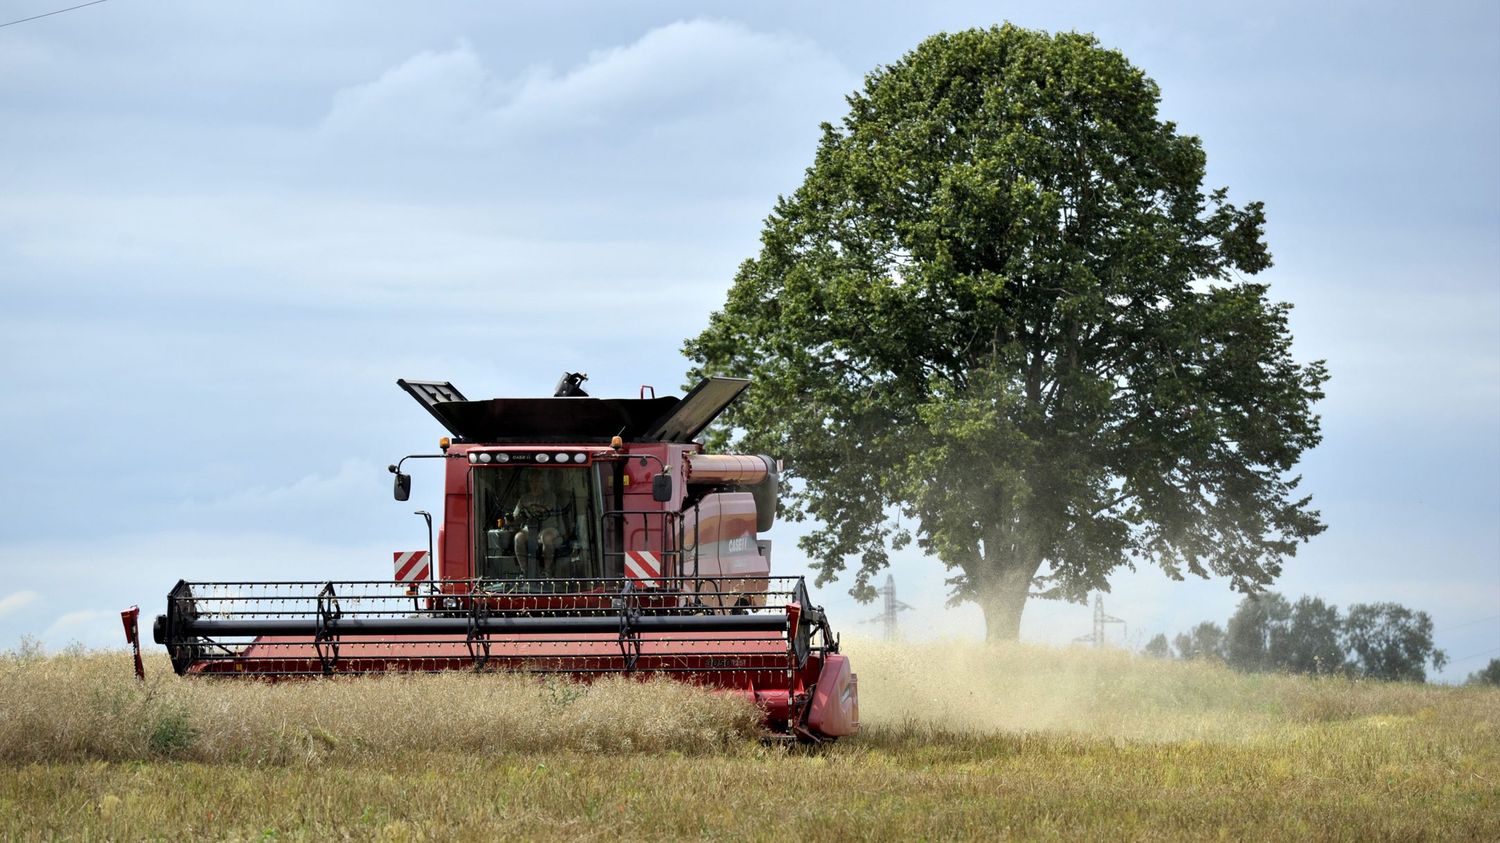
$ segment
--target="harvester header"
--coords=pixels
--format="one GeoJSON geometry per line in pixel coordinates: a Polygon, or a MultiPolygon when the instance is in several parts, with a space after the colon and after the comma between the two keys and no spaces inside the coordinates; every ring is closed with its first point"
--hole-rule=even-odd
{"type": "Polygon", "coordinates": [[[177,583],[153,631],[179,675],[278,678],[400,672],[517,670],[588,678],[602,674],[661,675],[746,696],[762,708],[770,731],[807,740],[830,739],[858,731],[857,681],[821,609],[812,604],[802,577],[771,577],[771,541],[759,536],[774,524],[780,468],[768,455],[706,455],[697,437],[750,383],[742,379],[708,378],[683,397],[612,399],[591,398],[582,389],[584,374],[565,373],[552,397],[468,400],[448,381],[398,381],[448,432],[438,453],[407,455],[392,466],[396,500],[408,499],[412,478],[403,470],[407,460],[438,460],[443,469],[444,506],[431,581],[177,583]]]}

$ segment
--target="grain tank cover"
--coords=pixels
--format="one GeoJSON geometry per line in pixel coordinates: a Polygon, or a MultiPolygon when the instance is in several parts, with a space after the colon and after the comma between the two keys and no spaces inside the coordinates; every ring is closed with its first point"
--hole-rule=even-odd
{"type": "Polygon", "coordinates": [[[607,442],[617,434],[627,441],[689,442],[749,385],[748,379],[710,378],[697,385],[686,398],[606,399],[587,397],[509,398],[466,401],[448,382],[398,380],[398,384],[415,398],[457,439],[472,442],[607,442]]]}
{"type": "Polygon", "coordinates": [[[446,419],[434,408],[437,404],[451,402],[464,402],[466,398],[449,382],[398,379],[397,383],[430,413],[447,427],[446,419]]]}
{"type": "Polygon", "coordinates": [[[718,377],[711,377],[703,380],[666,415],[649,429],[643,438],[650,440],[688,443],[701,432],[750,385],[749,379],[718,377]]]}

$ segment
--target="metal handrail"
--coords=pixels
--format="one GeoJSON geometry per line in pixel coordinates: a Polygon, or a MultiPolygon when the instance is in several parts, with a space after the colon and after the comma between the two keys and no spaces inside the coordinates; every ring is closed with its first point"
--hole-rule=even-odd
{"type": "MultiPolygon", "coordinates": [[[[624,576],[624,561],[628,549],[642,550],[649,546],[653,519],[659,520],[660,552],[664,577],[675,577],[683,575],[683,522],[682,513],[670,510],[619,509],[602,511],[600,519],[603,552],[601,557],[606,574],[618,570],[620,576],[624,576]],[[641,520],[641,531],[646,539],[639,548],[621,547],[615,550],[608,550],[610,519],[618,519],[621,545],[625,545],[629,521],[632,516],[639,516],[641,520]],[[611,562],[617,563],[613,568],[611,562]]],[[[695,542],[694,568],[696,572],[696,546],[695,542]]]]}

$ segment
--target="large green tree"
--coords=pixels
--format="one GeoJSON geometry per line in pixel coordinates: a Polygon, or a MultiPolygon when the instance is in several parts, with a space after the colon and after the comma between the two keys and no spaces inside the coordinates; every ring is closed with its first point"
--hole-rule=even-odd
{"type": "Polygon", "coordinates": [[[1320,597],[1302,596],[1292,608],[1291,623],[1286,645],[1285,669],[1298,673],[1320,674],[1340,672],[1345,665],[1345,651],[1341,637],[1343,633],[1343,621],[1336,605],[1326,604],[1320,597]]]}
{"type": "Polygon", "coordinates": [[[1381,680],[1424,682],[1426,678],[1426,665],[1430,662],[1433,668],[1440,670],[1447,662],[1447,655],[1433,644],[1433,625],[1430,617],[1425,611],[1414,611],[1397,603],[1384,602],[1371,604],[1356,604],[1350,607],[1344,626],[1344,633],[1353,666],[1364,676],[1381,680]]]}
{"type": "Polygon", "coordinates": [[[1299,673],[1330,673],[1340,671],[1345,661],[1343,621],[1336,606],[1327,605],[1320,598],[1304,596],[1293,605],[1274,591],[1245,597],[1226,626],[1226,661],[1231,667],[1246,671],[1281,671],[1299,673]]]}
{"type": "Polygon", "coordinates": [[[1271,592],[1244,597],[1226,625],[1226,662],[1235,669],[1252,672],[1283,670],[1287,667],[1292,608],[1283,596],[1271,592]]]}
{"type": "Polygon", "coordinates": [[[827,583],[854,562],[854,596],[872,598],[871,577],[911,538],[950,568],[954,599],[980,603],[992,638],[1014,638],[1029,594],[1081,599],[1121,565],[1152,561],[1174,577],[1220,575],[1247,592],[1272,582],[1297,544],[1324,529],[1289,471],[1320,435],[1312,406],[1326,377],[1322,363],[1300,365],[1291,357],[1286,305],[1269,301],[1266,286],[1247,279],[1270,265],[1261,203],[1233,206],[1224,190],[1204,191],[1205,156],[1198,140],[1158,117],[1158,87],[1121,55],[1084,34],[1048,34],[1007,26],[931,37],[899,61],[869,74],[840,125],[827,125],[802,187],[779,201],[765,224],[760,255],[742,264],[724,307],[686,347],[694,373],[748,376],[757,384],[731,412],[720,438],[787,458],[794,479],[784,503],[792,518],[818,522],[801,543],[827,583]]]}

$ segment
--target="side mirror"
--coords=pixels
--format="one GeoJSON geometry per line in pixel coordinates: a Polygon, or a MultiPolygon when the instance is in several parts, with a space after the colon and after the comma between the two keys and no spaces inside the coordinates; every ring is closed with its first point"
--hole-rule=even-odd
{"type": "Polygon", "coordinates": [[[653,478],[652,487],[652,496],[654,501],[661,502],[667,502],[671,500],[673,495],[673,481],[671,476],[667,474],[658,474],[653,478]]]}
{"type": "Polygon", "coordinates": [[[401,472],[393,465],[388,468],[395,475],[393,492],[395,500],[403,502],[408,500],[410,495],[411,481],[411,477],[401,472]]]}

